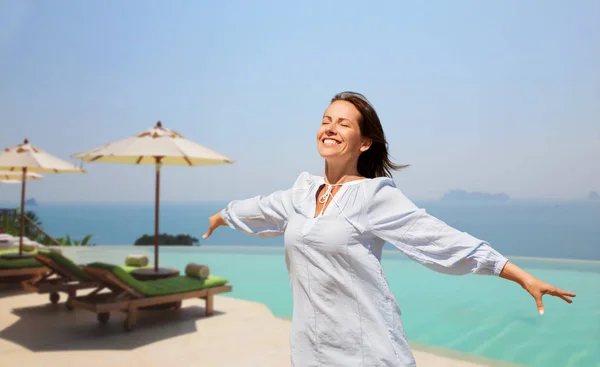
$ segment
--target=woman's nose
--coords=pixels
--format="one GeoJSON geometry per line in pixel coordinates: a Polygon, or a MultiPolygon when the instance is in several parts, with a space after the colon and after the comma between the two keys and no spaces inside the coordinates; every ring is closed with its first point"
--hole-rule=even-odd
{"type": "Polygon", "coordinates": [[[336,134],[337,130],[337,127],[336,129],[335,124],[330,124],[327,126],[326,133],[331,135],[336,134]]]}

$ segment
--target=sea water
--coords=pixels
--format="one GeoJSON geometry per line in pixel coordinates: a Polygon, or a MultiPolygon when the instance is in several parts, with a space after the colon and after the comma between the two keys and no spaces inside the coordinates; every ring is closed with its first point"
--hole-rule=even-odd
{"type": "MultiPolygon", "coordinates": [[[[503,203],[455,203],[425,202],[417,204],[450,225],[491,243],[494,248],[507,255],[518,256],[600,260],[600,203],[590,202],[517,202],[503,203]]],[[[93,234],[91,242],[104,245],[120,245],[131,244],[143,234],[154,234],[154,204],[124,204],[48,204],[27,208],[36,212],[47,232],[56,237],[68,235],[75,239],[81,239],[87,234],[93,234]]],[[[201,245],[237,245],[282,246],[282,237],[263,239],[245,235],[226,228],[220,228],[204,241],[201,237],[208,227],[208,217],[224,207],[225,202],[204,203],[160,203],[160,233],[189,234],[198,238],[201,245]]]]}

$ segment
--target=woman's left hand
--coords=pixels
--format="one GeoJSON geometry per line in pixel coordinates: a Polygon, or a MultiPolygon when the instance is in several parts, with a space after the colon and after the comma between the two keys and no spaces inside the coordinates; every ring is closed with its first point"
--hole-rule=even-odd
{"type": "Polygon", "coordinates": [[[546,294],[561,298],[568,303],[574,302],[568,297],[577,297],[574,293],[563,290],[545,282],[539,279],[533,277],[529,280],[523,283],[523,288],[531,294],[535,301],[540,315],[544,315],[544,306],[542,300],[542,296],[546,294]]]}

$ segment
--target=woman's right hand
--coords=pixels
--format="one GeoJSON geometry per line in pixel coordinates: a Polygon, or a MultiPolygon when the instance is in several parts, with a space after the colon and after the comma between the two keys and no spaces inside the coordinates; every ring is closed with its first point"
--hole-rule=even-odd
{"type": "Polygon", "coordinates": [[[221,215],[219,211],[217,213],[209,217],[209,227],[207,231],[202,237],[203,238],[208,238],[217,227],[221,226],[226,225],[226,224],[221,215]]]}

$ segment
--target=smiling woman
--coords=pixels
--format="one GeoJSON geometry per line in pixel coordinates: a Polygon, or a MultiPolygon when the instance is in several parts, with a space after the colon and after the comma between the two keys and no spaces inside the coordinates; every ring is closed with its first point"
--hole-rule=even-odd
{"type": "Polygon", "coordinates": [[[539,311],[543,314],[542,295],[549,294],[560,297],[569,303],[574,295],[535,278],[511,263],[486,242],[449,226],[412,203],[395,185],[390,172],[403,167],[392,163],[389,158],[384,132],[376,112],[363,95],[345,91],[334,97],[325,112],[317,133],[317,148],[325,163],[325,177],[302,173],[290,189],[248,199],[231,202],[222,210],[209,218],[209,227],[203,238],[208,237],[217,227],[225,225],[244,233],[261,237],[284,236],[285,257],[294,302],[290,342],[292,365],[296,367],[325,366],[416,366],[403,327],[400,310],[390,289],[380,262],[384,244],[389,242],[408,257],[435,271],[451,275],[478,274],[498,276],[517,282],[534,297],[539,311]]]}

